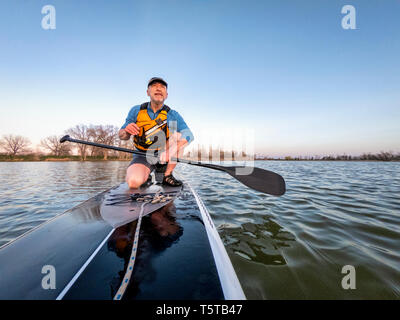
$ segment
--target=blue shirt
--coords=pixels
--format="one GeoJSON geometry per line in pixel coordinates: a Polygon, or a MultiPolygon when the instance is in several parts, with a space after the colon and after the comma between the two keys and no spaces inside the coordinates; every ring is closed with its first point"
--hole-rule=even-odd
{"type": "MultiPolygon", "coordinates": [[[[176,131],[182,134],[181,138],[186,139],[188,143],[194,140],[193,134],[181,116],[177,111],[170,109],[167,115],[167,121],[168,127],[171,132],[172,133],[176,131]]],[[[121,129],[123,129],[130,123],[136,123],[138,114],[140,110],[140,105],[134,105],[129,112],[125,122],[121,129]]],[[[161,109],[154,113],[150,106],[150,103],[148,103],[147,110],[149,117],[153,120],[160,114],[161,109]]]]}

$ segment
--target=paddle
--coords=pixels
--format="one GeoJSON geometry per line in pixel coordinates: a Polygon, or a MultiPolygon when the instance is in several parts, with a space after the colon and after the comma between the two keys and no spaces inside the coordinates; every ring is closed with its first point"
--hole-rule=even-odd
{"type": "MultiPolygon", "coordinates": [[[[284,194],[286,190],[285,182],[282,176],[276,173],[263,169],[255,167],[237,166],[223,166],[192,161],[184,159],[173,159],[174,161],[212,169],[222,171],[227,173],[246,186],[260,192],[277,196],[280,196],[284,194]],[[239,174],[242,172],[249,172],[249,174],[239,174]]],[[[124,152],[146,156],[145,152],[102,144],[81,140],[71,138],[68,134],[60,139],[60,143],[64,143],[66,141],[83,144],[124,152]]],[[[158,159],[156,156],[151,156],[153,157],[158,159]]]]}

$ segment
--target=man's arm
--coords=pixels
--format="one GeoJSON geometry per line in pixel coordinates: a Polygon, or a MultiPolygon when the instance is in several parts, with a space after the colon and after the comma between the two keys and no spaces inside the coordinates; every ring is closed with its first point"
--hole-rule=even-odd
{"type": "Polygon", "coordinates": [[[180,138],[177,140],[182,140],[182,139],[186,140],[186,143],[189,144],[194,140],[194,137],[191,131],[186,123],[182,117],[177,111],[173,110],[171,110],[169,115],[168,122],[171,131],[180,133],[180,138]]]}
{"type": "Polygon", "coordinates": [[[130,134],[124,129],[120,129],[118,133],[120,139],[123,140],[129,140],[131,136],[131,134],[130,134]]]}
{"type": "Polygon", "coordinates": [[[126,140],[130,139],[131,135],[135,135],[139,133],[139,129],[135,122],[136,122],[138,111],[139,113],[140,107],[139,105],[132,107],[127,116],[125,123],[121,128],[118,133],[119,138],[122,140],[126,140]]]}
{"type": "Polygon", "coordinates": [[[129,139],[131,135],[136,135],[138,134],[140,130],[136,123],[130,123],[124,128],[120,129],[119,134],[120,139],[123,140],[127,140],[129,139]]]}

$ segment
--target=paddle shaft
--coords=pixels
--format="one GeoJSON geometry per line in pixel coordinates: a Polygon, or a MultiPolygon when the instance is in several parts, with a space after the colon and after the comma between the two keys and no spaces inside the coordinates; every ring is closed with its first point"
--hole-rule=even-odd
{"type": "MultiPolygon", "coordinates": [[[[260,168],[241,166],[233,166],[229,167],[212,164],[207,164],[199,162],[182,159],[173,158],[170,160],[178,162],[203,167],[220,171],[227,173],[243,184],[255,190],[268,194],[279,196],[284,194],[286,190],[285,181],[281,176],[273,172],[260,168]],[[239,174],[235,169],[251,169],[247,175],[239,174]]],[[[140,151],[91,142],[72,138],[68,134],[60,139],[61,144],[66,141],[82,144],[103,148],[124,152],[135,154],[147,157],[151,157],[160,160],[157,156],[145,153],[140,151]]]]}
{"type": "MultiPolygon", "coordinates": [[[[82,144],[87,145],[103,148],[119,151],[129,153],[136,154],[144,156],[146,156],[146,153],[144,152],[139,151],[125,148],[108,145],[91,142],[72,138],[71,137],[67,135],[60,139],[61,144],[62,143],[66,141],[82,144]]],[[[156,156],[148,155],[154,158],[158,158],[156,156]]]]}
{"type": "MultiPolygon", "coordinates": [[[[61,138],[60,142],[62,143],[66,141],[82,144],[109,149],[123,152],[135,154],[147,157],[146,156],[154,158],[159,159],[158,157],[150,154],[136,150],[129,149],[125,148],[102,144],[72,138],[68,135],[61,138]]],[[[182,159],[172,158],[173,161],[183,163],[189,164],[206,167],[222,171],[225,171],[222,166],[220,169],[219,166],[212,165],[210,164],[206,164],[199,162],[182,159]]]]}

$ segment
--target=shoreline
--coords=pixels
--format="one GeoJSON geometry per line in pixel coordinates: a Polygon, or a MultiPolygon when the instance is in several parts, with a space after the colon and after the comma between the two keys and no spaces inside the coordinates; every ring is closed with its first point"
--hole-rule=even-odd
{"type": "MultiPolygon", "coordinates": [[[[261,161],[274,161],[297,162],[306,162],[304,161],[311,162],[400,162],[400,160],[371,160],[355,159],[350,160],[348,159],[344,160],[336,159],[338,160],[332,159],[273,159],[256,159],[252,160],[236,160],[233,162],[254,161],[254,162],[261,161]]],[[[119,161],[128,162],[132,159],[106,159],[108,160],[100,159],[89,159],[83,160],[79,159],[63,158],[58,159],[56,158],[47,158],[42,160],[40,159],[0,159],[0,162],[98,162],[119,161]]],[[[202,160],[188,159],[184,159],[197,162],[202,160]]],[[[232,162],[231,160],[227,161],[216,161],[221,163],[228,162],[232,162]]],[[[205,163],[212,162],[214,161],[203,161],[205,163]]]]}

